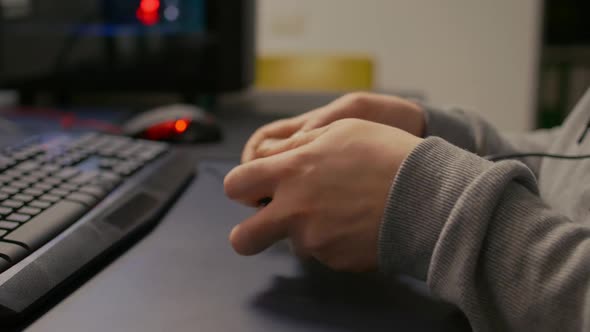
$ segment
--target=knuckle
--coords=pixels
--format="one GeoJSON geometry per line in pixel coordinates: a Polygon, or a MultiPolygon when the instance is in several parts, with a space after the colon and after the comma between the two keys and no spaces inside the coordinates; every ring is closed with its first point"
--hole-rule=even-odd
{"type": "Polygon", "coordinates": [[[278,177],[279,178],[283,180],[283,182],[292,181],[290,180],[294,179],[299,172],[299,166],[300,165],[296,164],[297,157],[292,157],[290,161],[284,165],[282,165],[278,168],[276,170],[278,177]]]}
{"type": "Polygon", "coordinates": [[[288,161],[282,170],[283,170],[284,175],[295,176],[301,174],[308,166],[313,165],[316,158],[316,153],[310,149],[301,149],[294,153],[289,157],[288,156],[288,161]]]}
{"type": "Polygon", "coordinates": [[[353,107],[361,107],[367,105],[370,100],[371,95],[367,92],[359,91],[355,92],[353,92],[346,94],[343,98],[353,107]]]}
{"type": "Polygon", "coordinates": [[[263,126],[256,130],[252,136],[252,137],[261,138],[265,137],[266,136],[268,131],[269,131],[274,127],[275,123],[274,122],[263,126]]]}

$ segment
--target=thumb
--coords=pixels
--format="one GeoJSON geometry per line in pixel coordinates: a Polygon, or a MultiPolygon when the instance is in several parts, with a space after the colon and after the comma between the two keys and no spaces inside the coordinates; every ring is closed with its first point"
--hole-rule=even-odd
{"type": "Polygon", "coordinates": [[[329,127],[323,127],[315,129],[306,132],[300,131],[289,138],[280,140],[270,141],[266,142],[257,149],[256,153],[259,158],[267,157],[291,150],[295,149],[299,147],[307,144],[313,141],[324,133],[329,127]]]}

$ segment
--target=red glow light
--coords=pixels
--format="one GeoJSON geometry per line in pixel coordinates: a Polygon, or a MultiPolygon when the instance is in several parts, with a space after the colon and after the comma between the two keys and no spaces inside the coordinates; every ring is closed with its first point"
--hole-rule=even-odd
{"type": "Polygon", "coordinates": [[[177,120],[174,125],[175,130],[179,133],[182,133],[186,131],[188,127],[188,121],[184,119],[179,119],[181,120],[177,120]]]}
{"type": "Polygon", "coordinates": [[[160,5],[160,0],[141,0],[140,6],[137,10],[136,15],[138,19],[145,25],[153,25],[159,22],[160,17],[159,13],[160,5]]]}
{"type": "Polygon", "coordinates": [[[145,13],[153,13],[159,10],[160,6],[160,0],[142,0],[140,4],[140,10],[145,13]]]}

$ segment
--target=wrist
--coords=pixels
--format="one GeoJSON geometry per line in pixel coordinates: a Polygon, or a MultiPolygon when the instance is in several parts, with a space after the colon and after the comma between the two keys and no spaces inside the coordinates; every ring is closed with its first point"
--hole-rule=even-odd
{"type": "Polygon", "coordinates": [[[415,119],[414,118],[415,131],[413,134],[418,137],[424,138],[426,133],[426,116],[424,108],[419,104],[411,101],[407,101],[408,105],[409,112],[413,114],[415,119]]]}
{"type": "Polygon", "coordinates": [[[422,138],[426,137],[426,110],[418,103],[408,100],[396,98],[390,107],[391,113],[390,111],[391,116],[389,125],[403,130],[415,136],[422,138]]]}

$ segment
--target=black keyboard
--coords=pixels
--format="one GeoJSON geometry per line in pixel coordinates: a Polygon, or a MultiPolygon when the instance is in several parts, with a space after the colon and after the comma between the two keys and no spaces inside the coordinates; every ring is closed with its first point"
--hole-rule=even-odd
{"type": "Polygon", "coordinates": [[[41,298],[94,260],[147,224],[154,221],[193,174],[195,167],[194,161],[183,152],[171,149],[169,145],[161,143],[100,134],[89,134],[79,137],[57,134],[31,138],[0,150],[0,317],[21,315],[41,298]],[[78,227],[71,229],[75,223],[78,227]]]}

